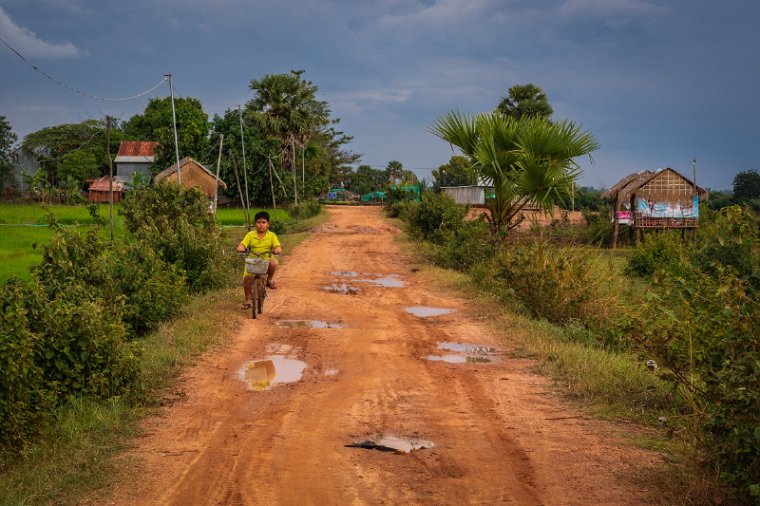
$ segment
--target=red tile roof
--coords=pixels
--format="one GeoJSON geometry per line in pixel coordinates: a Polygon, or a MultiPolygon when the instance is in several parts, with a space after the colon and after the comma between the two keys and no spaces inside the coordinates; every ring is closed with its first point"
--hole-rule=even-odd
{"type": "Polygon", "coordinates": [[[122,141],[120,144],[119,151],[117,156],[136,156],[153,157],[155,154],[155,149],[159,142],[147,141],[122,141]]]}

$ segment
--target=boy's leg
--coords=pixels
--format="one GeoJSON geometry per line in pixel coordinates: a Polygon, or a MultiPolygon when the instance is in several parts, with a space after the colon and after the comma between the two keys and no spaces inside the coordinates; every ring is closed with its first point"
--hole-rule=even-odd
{"type": "Polygon", "coordinates": [[[245,304],[252,304],[252,293],[253,277],[252,275],[246,274],[243,278],[243,286],[245,298],[245,304]]]}
{"type": "Polygon", "coordinates": [[[275,273],[277,269],[277,263],[273,258],[269,263],[267,274],[267,286],[272,289],[276,289],[276,284],[273,279],[275,273]]]}

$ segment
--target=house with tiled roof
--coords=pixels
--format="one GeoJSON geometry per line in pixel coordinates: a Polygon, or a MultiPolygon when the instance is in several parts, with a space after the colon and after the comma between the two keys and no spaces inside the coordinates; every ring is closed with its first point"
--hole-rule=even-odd
{"type": "Polygon", "coordinates": [[[115,174],[120,176],[128,180],[132,180],[135,174],[141,174],[149,180],[152,178],[152,168],[155,163],[155,153],[158,143],[150,141],[121,141],[118,154],[114,161],[115,163],[115,174]]]}

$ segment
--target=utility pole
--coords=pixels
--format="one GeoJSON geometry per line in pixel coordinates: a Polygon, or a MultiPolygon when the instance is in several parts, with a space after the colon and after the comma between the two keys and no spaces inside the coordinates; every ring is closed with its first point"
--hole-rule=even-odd
{"type": "Polygon", "coordinates": [[[238,105],[240,128],[241,143],[243,162],[243,166],[245,189],[245,198],[247,213],[250,213],[250,205],[248,188],[247,177],[246,159],[245,155],[244,134],[244,127],[242,115],[242,109],[240,105],[238,105]]]}
{"type": "Polygon", "coordinates": [[[173,123],[173,128],[175,147],[175,155],[177,167],[177,182],[181,187],[181,171],[179,155],[176,115],[174,97],[173,87],[172,80],[172,74],[165,74],[164,78],[168,80],[170,89],[173,123]]]}
{"type": "Polygon", "coordinates": [[[224,134],[220,134],[219,149],[217,161],[216,180],[216,190],[214,196],[213,208],[214,215],[216,218],[218,199],[219,176],[222,151],[224,136],[224,134]]]}
{"type": "Polygon", "coordinates": [[[110,145],[111,124],[112,120],[111,116],[106,116],[106,131],[107,129],[106,142],[107,153],[109,168],[109,204],[110,226],[110,238],[112,245],[114,242],[114,218],[113,207],[114,203],[113,192],[113,165],[111,156],[110,145]]]}

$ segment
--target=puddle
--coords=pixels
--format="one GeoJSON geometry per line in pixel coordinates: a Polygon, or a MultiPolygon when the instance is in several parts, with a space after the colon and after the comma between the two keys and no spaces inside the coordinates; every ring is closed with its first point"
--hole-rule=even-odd
{"type": "Polygon", "coordinates": [[[452,342],[443,342],[438,345],[439,349],[461,353],[481,355],[496,353],[498,349],[484,345],[452,342]]]}
{"type": "Polygon", "coordinates": [[[405,311],[419,317],[430,317],[442,315],[451,313],[455,311],[454,309],[446,308],[437,308],[422,306],[413,306],[405,308],[405,311]]]}
{"type": "Polygon", "coordinates": [[[331,368],[325,370],[324,373],[325,376],[337,376],[339,372],[339,370],[337,369],[331,368]]]}
{"type": "Polygon", "coordinates": [[[441,342],[437,347],[442,350],[455,352],[458,354],[434,355],[429,355],[425,357],[429,361],[441,361],[454,364],[473,363],[490,363],[496,360],[494,356],[499,350],[493,347],[477,344],[450,342],[441,342]]]}
{"type": "Polygon", "coordinates": [[[266,347],[266,353],[272,355],[285,355],[289,354],[294,350],[292,345],[277,343],[269,343],[266,347]]]}
{"type": "Polygon", "coordinates": [[[389,452],[400,453],[408,453],[412,451],[428,448],[432,448],[435,446],[433,442],[414,438],[401,437],[392,435],[385,435],[377,440],[365,440],[355,443],[344,445],[350,447],[366,449],[371,449],[389,452]]]}
{"type": "Polygon", "coordinates": [[[255,391],[262,391],[271,389],[272,386],[285,383],[294,383],[300,381],[302,378],[304,370],[307,366],[305,362],[278,355],[275,355],[263,360],[252,361],[243,365],[239,372],[240,378],[249,385],[249,389],[255,391]]]}
{"type": "Polygon", "coordinates": [[[388,275],[388,276],[371,279],[361,279],[356,281],[370,283],[384,287],[395,288],[400,288],[406,286],[406,282],[398,277],[398,275],[388,275]]]}
{"type": "Polygon", "coordinates": [[[334,323],[318,320],[281,320],[277,322],[277,326],[291,328],[317,328],[321,329],[332,328],[345,328],[344,324],[334,323]]]}
{"type": "Polygon", "coordinates": [[[329,273],[334,276],[341,277],[356,277],[360,274],[359,273],[355,271],[333,271],[329,273]]]}
{"type": "Polygon", "coordinates": [[[322,289],[326,291],[331,293],[335,293],[351,295],[356,295],[360,292],[359,288],[345,284],[333,284],[322,287],[322,289]]]}

